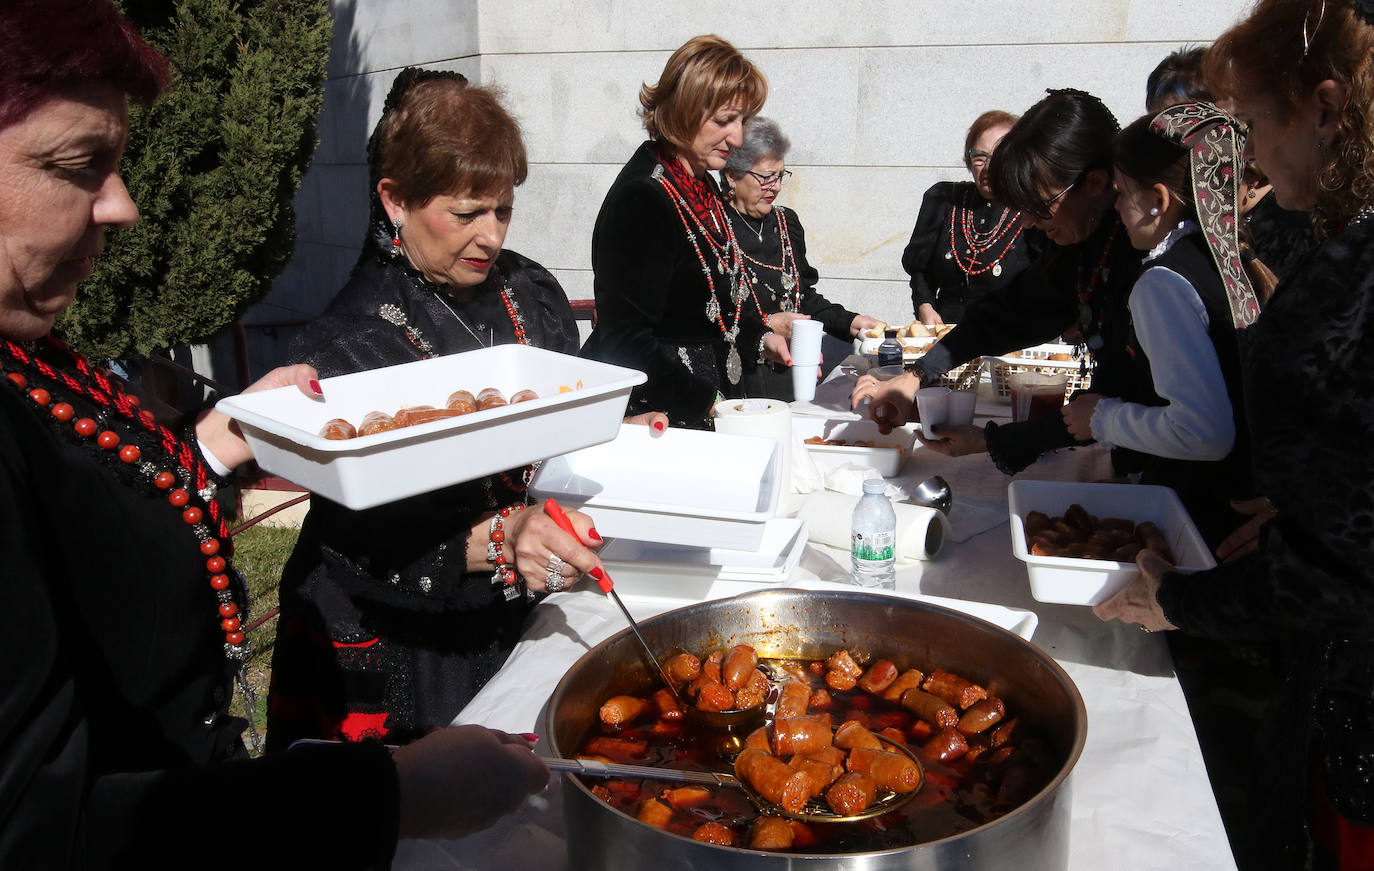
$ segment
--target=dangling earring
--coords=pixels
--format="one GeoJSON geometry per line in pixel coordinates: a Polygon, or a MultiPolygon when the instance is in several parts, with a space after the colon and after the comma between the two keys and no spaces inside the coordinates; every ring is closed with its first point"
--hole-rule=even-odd
{"type": "Polygon", "coordinates": [[[1161,212],[1158,207],[1150,207],[1149,212],[1150,216],[1155,217],[1159,216],[1161,212]]]}
{"type": "Polygon", "coordinates": [[[392,252],[393,255],[399,255],[402,253],[401,248],[401,241],[400,234],[402,223],[399,219],[394,222],[394,234],[392,240],[393,249],[392,252]]]}

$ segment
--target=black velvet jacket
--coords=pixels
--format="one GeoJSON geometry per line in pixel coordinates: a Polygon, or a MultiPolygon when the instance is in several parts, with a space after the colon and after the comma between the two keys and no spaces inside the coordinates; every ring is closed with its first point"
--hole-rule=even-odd
{"type": "MultiPolygon", "coordinates": [[[[794,210],[778,206],[762,219],[752,219],[729,205],[726,210],[747,260],[747,269],[756,281],[753,294],[746,302],[764,318],[779,311],[794,310],[820,322],[827,333],[846,342],[851,341],[850,325],[857,315],[838,304],[830,302],[815,289],[820,276],[807,260],[805,234],[794,210]],[[786,270],[795,283],[790,291],[783,278],[784,246],[782,236],[785,229],[792,254],[786,270]]],[[[747,356],[744,360],[743,394],[747,396],[773,398],[790,402],[794,397],[789,367],[747,356]]]]}
{"type": "MultiPolygon", "coordinates": [[[[954,209],[972,209],[976,232],[988,232],[1003,218],[1004,208],[1000,203],[983,200],[974,182],[938,182],[925,192],[911,237],[902,255],[902,265],[910,278],[913,311],[918,315],[921,304],[931,304],[947,324],[962,323],[967,307],[1007,286],[1037,256],[1044,243],[1042,233],[1020,229],[1019,216],[1006,215],[1014,224],[990,251],[979,260],[981,265],[990,265],[994,256],[1000,267],[996,275],[991,268],[973,275],[965,273],[950,255],[951,217],[954,209]]],[[[964,241],[960,228],[955,228],[955,242],[964,241]]]]}
{"type": "MultiPolygon", "coordinates": [[[[54,869],[241,868],[246,860],[239,844],[247,826],[271,848],[255,852],[251,863],[262,868],[368,868],[388,865],[397,831],[397,778],[388,754],[378,745],[309,748],[272,759],[249,759],[239,737],[245,723],[226,715],[232,692],[217,609],[199,542],[177,508],[137,468],[120,462],[28,399],[9,378],[0,378],[0,708],[0,868],[54,869]],[[243,802],[252,799],[252,822],[242,816],[243,802]]],[[[100,410],[31,369],[27,386],[48,389],[54,402],[72,402],[77,416],[103,420],[100,410]]],[[[154,462],[161,450],[148,433],[116,418],[103,423],[154,462]]]]}
{"type": "Polygon", "coordinates": [[[1206,637],[1279,641],[1286,647],[1285,698],[1272,712],[1284,740],[1273,745],[1278,780],[1266,783],[1266,794],[1305,796],[1310,747],[1324,760],[1327,796],[1341,814],[1366,826],[1374,826],[1374,454],[1368,444],[1374,425],[1374,223],[1368,219],[1338,232],[1281,282],[1260,319],[1241,335],[1245,386],[1257,488],[1279,511],[1262,529],[1259,552],[1194,575],[1165,575],[1157,597],[1168,619],[1185,632],[1206,637]]]}
{"type": "MultiPolygon", "coordinates": [[[[521,599],[506,602],[502,589],[491,586],[491,572],[466,571],[467,534],[480,515],[525,498],[519,469],[356,512],[316,495],[282,579],[280,626],[274,656],[268,749],[277,750],[300,737],[384,737],[391,743],[411,740],[432,727],[445,725],[499,668],[518,639],[529,605],[521,599]]],[[[556,280],[536,263],[512,251],[502,251],[487,282],[461,297],[447,296],[373,242],[363,254],[350,279],[330,305],[293,343],[292,358],[312,364],[326,377],[517,341],[500,290],[508,287],[531,345],[565,353],[576,352],[578,331],[568,302],[556,280]],[[384,305],[403,312],[409,331],[379,313],[384,305]]],[[[485,539],[470,545],[485,549],[485,539]]]]}
{"type": "MultiPolygon", "coordinates": [[[[653,174],[660,162],[650,141],[637,149],[606,195],[596,221],[591,248],[598,324],[581,352],[591,358],[644,371],[649,379],[632,392],[630,412],[663,411],[677,425],[709,427],[708,413],[718,391],[725,396],[740,396],[739,386],[730,384],[725,369],[728,347],[719,325],[705,314],[710,293],[697,247],[712,275],[716,298],[727,328],[733,325],[735,303],[730,297],[730,285],[705,240],[696,239],[695,247],[670,197],[653,174]]],[[[746,299],[736,346],[741,359],[759,360],[766,327],[746,299]]]]}

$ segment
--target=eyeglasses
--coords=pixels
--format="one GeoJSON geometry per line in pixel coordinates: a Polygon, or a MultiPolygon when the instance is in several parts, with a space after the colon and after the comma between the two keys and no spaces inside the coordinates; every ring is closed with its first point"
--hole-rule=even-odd
{"type": "Polygon", "coordinates": [[[786,180],[792,176],[792,172],[787,170],[766,174],[759,173],[748,169],[748,174],[754,177],[762,187],[781,187],[786,180]]]}
{"type": "Polygon", "coordinates": [[[1078,180],[1075,180],[1037,208],[1027,209],[1028,213],[1033,217],[1040,220],[1048,220],[1053,217],[1056,210],[1056,205],[1076,184],[1078,180]]]}
{"type": "Polygon", "coordinates": [[[986,166],[990,160],[991,154],[984,152],[969,152],[968,157],[969,163],[972,167],[976,167],[980,168],[986,166]]]}

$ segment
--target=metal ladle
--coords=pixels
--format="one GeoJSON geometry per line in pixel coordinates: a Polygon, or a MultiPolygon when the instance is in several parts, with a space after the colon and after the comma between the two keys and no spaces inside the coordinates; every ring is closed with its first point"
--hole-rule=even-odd
{"type": "Polygon", "coordinates": [[[908,500],[914,504],[935,509],[948,516],[952,503],[953,498],[952,489],[946,480],[940,476],[936,475],[918,484],[910,495],[908,500]]]}

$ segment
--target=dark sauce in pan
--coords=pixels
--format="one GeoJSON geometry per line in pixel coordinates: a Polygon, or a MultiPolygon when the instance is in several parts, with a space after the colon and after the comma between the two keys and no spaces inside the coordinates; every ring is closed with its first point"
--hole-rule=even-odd
{"type": "MultiPolygon", "coordinates": [[[[1018,722],[1013,739],[996,750],[984,749],[975,757],[942,763],[920,748],[938,731],[898,704],[856,688],[848,693],[829,689],[819,681],[813,688],[827,689],[833,705],[823,709],[812,708],[811,713],[829,712],[837,725],[849,719],[865,720],[871,731],[898,729],[924,766],[926,780],[915,798],[904,807],[876,818],[856,822],[793,824],[797,839],[788,852],[828,854],[866,852],[900,848],[945,838],[974,828],[1002,816],[1038,793],[1062,766],[1063,759],[1018,722]]],[[[695,725],[686,719],[666,721],[650,713],[618,729],[595,721],[575,753],[628,764],[732,773],[733,754],[723,756],[717,751],[733,737],[695,725]]],[[[742,790],[710,786],[711,796],[703,803],[674,810],[665,830],[690,838],[703,823],[716,822],[730,828],[735,847],[747,847],[751,823],[759,813],[742,790]]],[[[642,802],[687,784],[658,780],[582,778],[583,783],[611,806],[632,817],[637,817],[642,802]]],[[[797,661],[776,661],[770,673],[799,672],[797,661]]],[[[992,729],[969,742],[985,744],[992,729]]],[[[816,673],[814,663],[801,663],[801,668],[816,673]]],[[[1008,710],[1003,724],[1014,718],[1016,712],[1008,710]]],[[[777,699],[776,686],[770,692],[770,704],[777,699]]]]}

